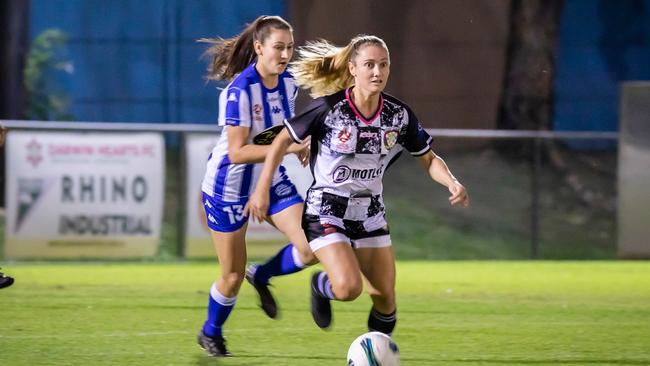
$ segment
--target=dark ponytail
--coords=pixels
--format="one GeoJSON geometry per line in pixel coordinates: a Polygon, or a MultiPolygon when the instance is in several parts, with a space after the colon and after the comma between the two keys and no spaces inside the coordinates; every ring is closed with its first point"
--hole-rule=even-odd
{"type": "Polygon", "coordinates": [[[251,63],[256,59],[256,54],[253,45],[256,40],[262,42],[268,37],[272,29],[286,30],[292,32],[293,30],[290,24],[282,18],[278,16],[260,16],[252,23],[248,24],[244,30],[238,35],[229,39],[217,38],[206,38],[200,39],[197,41],[212,44],[205,52],[203,56],[212,60],[208,68],[207,78],[210,80],[229,80],[242,71],[251,63]]]}

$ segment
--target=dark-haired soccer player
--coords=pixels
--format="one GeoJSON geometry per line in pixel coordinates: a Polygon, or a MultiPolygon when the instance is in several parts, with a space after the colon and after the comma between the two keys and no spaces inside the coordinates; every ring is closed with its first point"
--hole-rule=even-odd
{"type": "MultiPolygon", "coordinates": [[[[303,201],[282,166],[274,168],[267,193],[271,195],[271,201],[266,213],[271,223],[288,237],[291,242],[265,264],[252,266],[246,274],[246,247],[245,238],[249,218],[242,212],[261,170],[261,165],[270,147],[253,144],[254,137],[272,126],[282,125],[283,120],[294,116],[294,103],[297,91],[294,80],[286,70],[293,53],[294,40],[291,26],[279,16],[261,16],[245,28],[242,33],[230,39],[204,39],[212,45],[206,53],[212,58],[208,79],[231,81],[220,94],[219,113],[219,124],[224,126],[221,136],[209,157],[202,186],[204,208],[221,269],[220,275],[210,290],[207,318],[198,337],[199,344],[212,356],[229,356],[223,336],[222,328],[235,304],[241,284],[245,277],[258,291],[263,309],[270,318],[277,316],[277,305],[268,288],[270,277],[296,272],[315,260],[300,225],[303,201]]],[[[287,149],[306,163],[309,151],[304,145],[294,144],[287,149]]]]}

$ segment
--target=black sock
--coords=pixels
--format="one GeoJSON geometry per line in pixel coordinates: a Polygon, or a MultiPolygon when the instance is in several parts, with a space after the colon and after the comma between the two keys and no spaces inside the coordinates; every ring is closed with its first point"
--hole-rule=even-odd
{"type": "Polygon", "coordinates": [[[368,327],[369,331],[377,331],[389,335],[392,333],[395,327],[397,319],[396,314],[396,310],[389,314],[383,314],[374,309],[373,307],[370,312],[368,320],[368,327]]]}

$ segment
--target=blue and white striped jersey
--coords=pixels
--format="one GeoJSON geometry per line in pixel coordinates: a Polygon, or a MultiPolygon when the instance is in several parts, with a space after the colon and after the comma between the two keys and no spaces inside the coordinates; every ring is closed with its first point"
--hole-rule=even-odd
{"type": "MultiPolygon", "coordinates": [[[[234,164],[229,161],[228,154],[228,126],[236,126],[249,127],[250,131],[247,143],[252,144],[253,137],[267,128],[278,125],[295,114],[295,101],[298,90],[291,75],[286,71],[280,75],[278,85],[272,89],[268,89],[262,84],[262,80],[253,63],[232,80],[230,84],[221,91],[219,102],[219,112],[218,125],[224,126],[221,136],[209,157],[206,171],[202,185],[202,191],[210,196],[218,198],[226,202],[235,202],[248,197],[252,190],[261,172],[262,164],[234,164]]],[[[284,167],[280,166],[273,179],[273,184],[287,178],[284,167]]]]}

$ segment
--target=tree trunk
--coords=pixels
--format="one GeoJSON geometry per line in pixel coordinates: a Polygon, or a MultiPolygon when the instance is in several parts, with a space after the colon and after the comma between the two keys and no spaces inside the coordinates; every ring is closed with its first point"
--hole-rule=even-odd
{"type": "Polygon", "coordinates": [[[3,24],[0,31],[0,118],[9,119],[19,119],[24,116],[25,100],[25,91],[23,81],[23,71],[28,48],[30,0],[1,0],[0,5],[0,24],[3,24]]]}
{"type": "MultiPolygon", "coordinates": [[[[29,20],[30,0],[0,0],[0,39],[0,119],[18,119],[23,118],[26,104],[23,78],[23,71],[28,48],[29,20]]],[[[4,192],[5,188],[5,147],[0,145],[0,192],[4,192]]],[[[0,194],[0,207],[5,207],[4,194],[0,194]]]]}
{"type": "Polygon", "coordinates": [[[555,70],[556,42],[563,0],[512,0],[511,7],[509,40],[507,49],[506,70],[504,74],[503,89],[497,125],[500,129],[538,130],[546,130],[552,128],[553,84],[555,70]]]}

